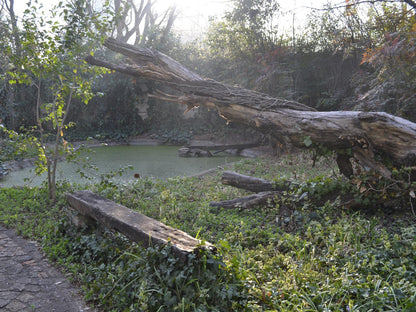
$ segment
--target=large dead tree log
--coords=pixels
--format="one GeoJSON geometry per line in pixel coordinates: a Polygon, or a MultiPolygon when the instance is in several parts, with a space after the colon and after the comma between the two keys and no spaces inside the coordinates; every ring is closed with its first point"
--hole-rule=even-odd
{"type": "Polygon", "coordinates": [[[180,95],[164,93],[156,90],[151,96],[185,105],[188,110],[201,105],[215,110],[227,120],[251,126],[272,137],[281,143],[303,148],[310,147],[324,147],[334,150],[340,155],[338,162],[341,172],[349,176],[353,171],[351,157],[366,170],[373,170],[386,178],[391,178],[391,173],[384,163],[392,163],[397,166],[414,166],[416,162],[416,124],[402,118],[379,112],[340,111],[326,112],[319,112],[300,103],[279,98],[274,98],[265,94],[234,86],[226,85],[210,79],[205,79],[186,68],[171,58],[157,51],[136,47],[118,42],[109,38],[103,45],[130,58],[123,64],[113,64],[90,56],[85,60],[93,65],[101,66],[137,77],[160,82],[180,92],[180,95]]]}

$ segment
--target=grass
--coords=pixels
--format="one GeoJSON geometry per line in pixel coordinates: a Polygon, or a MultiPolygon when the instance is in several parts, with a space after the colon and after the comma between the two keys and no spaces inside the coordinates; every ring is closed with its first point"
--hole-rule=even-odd
{"type": "Polygon", "coordinates": [[[81,187],[61,184],[59,191],[61,195],[57,206],[51,209],[47,202],[47,192],[41,188],[13,188],[0,190],[0,222],[15,229],[23,235],[40,241],[49,257],[65,267],[74,282],[80,283],[88,301],[106,311],[416,311],[416,227],[407,211],[380,211],[373,207],[369,210],[365,207],[351,209],[342,204],[340,198],[326,196],[335,192],[342,194],[353,190],[346,181],[339,177],[331,160],[321,159],[314,168],[308,155],[303,154],[279,159],[244,160],[227,169],[268,179],[293,181],[293,187],[273,204],[248,210],[228,210],[209,207],[209,202],[223,200],[245,195],[244,191],[220,184],[220,174],[201,178],[177,178],[164,181],[140,180],[128,185],[105,184],[88,186],[94,191],[113,200],[216,245],[219,250],[217,255],[192,256],[187,263],[180,263],[171,255],[169,247],[145,249],[129,242],[122,236],[108,232],[101,235],[75,229],[64,214],[66,205],[62,195],[81,187]]]}

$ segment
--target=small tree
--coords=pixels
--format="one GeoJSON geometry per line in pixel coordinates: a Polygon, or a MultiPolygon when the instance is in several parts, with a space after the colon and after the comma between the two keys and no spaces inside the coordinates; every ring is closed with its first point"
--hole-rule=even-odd
{"type": "MultiPolygon", "coordinates": [[[[37,6],[37,2],[26,9],[22,22],[21,43],[23,51],[20,57],[16,55],[11,57],[14,63],[14,70],[9,72],[9,84],[26,84],[31,86],[35,89],[36,103],[35,111],[37,124],[34,129],[39,155],[36,173],[47,171],[47,180],[50,200],[54,202],[56,198],[56,172],[57,164],[61,154],[69,151],[68,145],[64,138],[64,131],[73,124],[67,122],[68,111],[76,98],[86,105],[93,95],[90,80],[105,71],[89,67],[84,61],[85,53],[92,50],[95,43],[105,37],[104,29],[109,29],[108,25],[111,21],[111,15],[106,12],[94,13],[89,10],[90,6],[86,0],[73,0],[66,3],[60,2],[51,12],[51,16],[46,18],[41,6],[37,6]]],[[[13,56],[13,51],[10,46],[8,52],[13,56]]]]}

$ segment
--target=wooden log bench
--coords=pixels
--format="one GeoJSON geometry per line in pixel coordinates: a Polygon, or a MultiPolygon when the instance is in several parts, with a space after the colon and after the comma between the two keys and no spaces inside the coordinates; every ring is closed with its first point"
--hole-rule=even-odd
{"type": "Polygon", "coordinates": [[[67,193],[66,198],[71,208],[79,212],[85,218],[91,222],[104,226],[112,230],[115,230],[123,234],[134,242],[139,243],[146,247],[154,245],[162,245],[171,244],[173,252],[181,261],[185,261],[189,254],[196,252],[200,249],[215,251],[215,247],[209,243],[201,241],[180,230],[170,227],[160,222],[96,194],[90,191],[80,191],[73,193],[67,193]]]}

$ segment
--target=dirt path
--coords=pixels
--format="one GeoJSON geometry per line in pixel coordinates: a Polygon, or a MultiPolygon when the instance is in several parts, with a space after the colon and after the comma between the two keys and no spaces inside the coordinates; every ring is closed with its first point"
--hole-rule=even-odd
{"type": "Polygon", "coordinates": [[[69,283],[63,274],[49,263],[47,259],[40,250],[36,242],[28,241],[19,237],[11,230],[7,229],[0,225],[0,311],[9,312],[19,311],[20,312],[32,311],[45,312],[77,312],[86,311],[91,312],[96,310],[87,307],[85,303],[79,295],[79,290],[69,283]]]}

